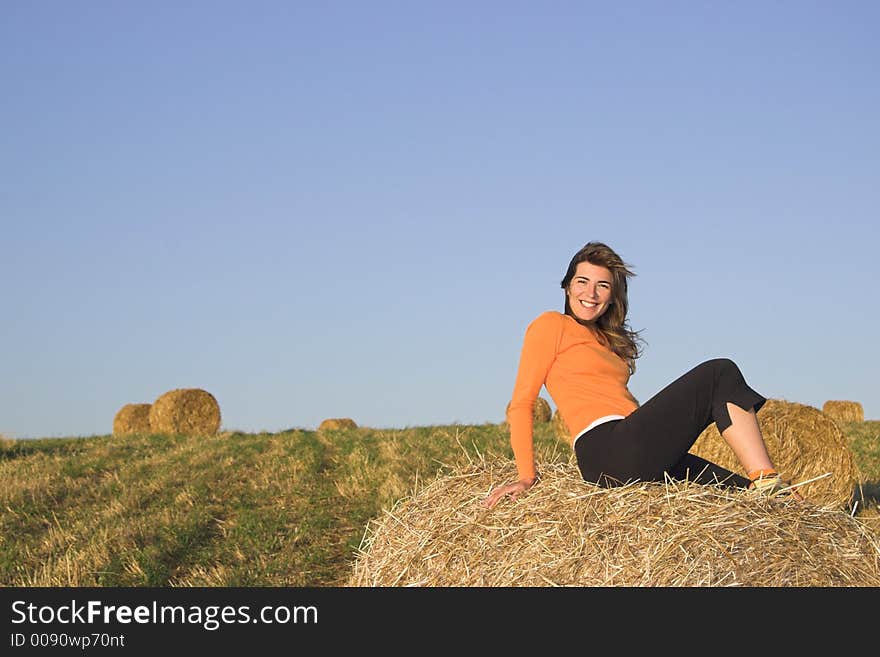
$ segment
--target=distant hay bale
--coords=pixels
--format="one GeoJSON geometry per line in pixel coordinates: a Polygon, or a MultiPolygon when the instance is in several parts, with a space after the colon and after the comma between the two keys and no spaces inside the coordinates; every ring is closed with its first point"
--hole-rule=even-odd
{"type": "Polygon", "coordinates": [[[349,418],[330,418],[322,421],[318,427],[318,431],[331,430],[354,429],[358,428],[358,426],[354,420],[349,418]]]}
{"type": "Polygon", "coordinates": [[[557,409],[552,415],[551,422],[554,434],[558,439],[569,445],[571,444],[571,436],[568,428],[563,418],[557,409]]]}
{"type": "MultiPolygon", "coordinates": [[[[542,423],[546,423],[551,420],[552,412],[549,402],[545,399],[541,397],[537,397],[535,403],[533,411],[533,421],[535,424],[542,423]]],[[[501,424],[505,429],[509,430],[509,422],[507,417],[510,407],[510,403],[508,403],[505,409],[505,421],[501,424]]]]}
{"type": "Polygon", "coordinates": [[[845,422],[864,422],[864,412],[861,403],[854,401],[842,401],[828,400],[823,406],[822,411],[834,420],[845,422]]]}
{"type": "Polygon", "coordinates": [[[535,402],[533,419],[537,422],[545,423],[550,421],[552,414],[551,408],[549,402],[542,397],[538,397],[535,402]]]}
{"type": "Polygon", "coordinates": [[[195,435],[213,435],[217,433],[221,422],[220,406],[214,396],[204,390],[195,388],[174,389],[163,394],[153,403],[149,413],[150,430],[155,433],[195,435]]]}
{"type": "Polygon", "coordinates": [[[478,462],[439,478],[368,524],[346,586],[506,587],[511,586],[637,586],[874,587],[880,585],[880,541],[874,532],[844,511],[803,503],[764,498],[753,492],[683,482],[641,483],[606,490],[583,481],[574,464],[547,463],[540,466],[541,481],[515,502],[503,498],[491,511],[479,503],[493,487],[516,479],[515,466],[509,461],[478,462]]]}
{"type": "MultiPolygon", "coordinates": [[[[847,440],[835,422],[816,408],[783,400],[769,399],[756,415],[772,461],[783,477],[795,484],[831,472],[831,476],[803,486],[802,494],[812,503],[835,506],[845,506],[852,502],[860,478],[847,440]]],[[[731,449],[724,440],[713,423],[700,435],[690,452],[740,474],[746,475],[731,449]]]]}
{"type": "Polygon", "coordinates": [[[116,414],[113,421],[113,435],[146,434],[151,432],[149,416],[151,407],[151,404],[139,403],[133,403],[122,406],[116,414]]]}

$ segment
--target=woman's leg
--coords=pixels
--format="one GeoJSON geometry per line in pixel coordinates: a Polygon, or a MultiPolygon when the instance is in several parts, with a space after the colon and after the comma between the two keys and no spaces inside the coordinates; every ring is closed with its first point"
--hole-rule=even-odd
{"type": "Polygon", "coordinates": [[[727,407],[732,424],[720,434],[734,452],[746,472],[775,470],[766,448],[758,423],[755,410],[751,409],[746,411],[728,402],[727,407]]]}
{"type": "Polygon", "coordinates": [[[707,461],[688,454],[688,450],[707,426],[714,422],[737,456],[744,455],[750,465],[761,462],[762,451],[769,464],[754,414],[767,400],[747,385],[738,367],[730,359],[713,359],[697,366],[672,383],[623,420],[610,422],[596,427],[577,441],[576,452],[580,469],[586,481],[599,481],[603,476],[619,480],[663,480],[665,472],[677,477],[689,475],[692,480],[722,480],[739,487],[748,486],[748,480],[707,461]]]}

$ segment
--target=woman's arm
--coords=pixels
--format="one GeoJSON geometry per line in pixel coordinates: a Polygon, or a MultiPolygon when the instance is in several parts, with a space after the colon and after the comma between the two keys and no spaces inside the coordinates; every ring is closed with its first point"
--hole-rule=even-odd
{"type": "Polygon", "coordinates": [[[511,402],[507,412],[507,418],[510,428],[510,440],[516,462],[519,477],[518,481],[497,488],[483,501],[490,509],[503,495],[510,494],[513,499],[520,493],[534,485],[537,477],[534,458],[533,433],[534,405],[556,355],[564,319],[559,313],[548,312],[542,314],[530,324],[526,331],[520,358],[519,366],[511,402]]]}

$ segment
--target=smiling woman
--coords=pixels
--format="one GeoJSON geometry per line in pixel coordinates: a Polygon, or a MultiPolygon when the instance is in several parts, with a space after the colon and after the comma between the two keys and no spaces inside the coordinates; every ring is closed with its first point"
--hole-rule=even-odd
{"type": "Polygon", "coordinates": [[[564,313],[544,312],[527,327],[509,411],[510,438],[519,476],[517,481],[493,489],[483,502],[491,508],[504,496],[516,497],[539,481],[533,449],[533,410],[539,391],[545,385],[565,423],[583,479],[609,488],[631,481],[663,481],[668,477],[743,489],[751,488],[771,496],[785,494],[800,501],[800,494],[779,477],[769,455],[755,414],[767,400],[748,386],[736,363],[724,357],[707,361],[687,372],[640,407],[627,386],[640,353],[637,334],[627,325],[627,278],[634,275],[618,254],[602,242],[589,242],[574,255],[560,284],[564,292],[564,313]],[[705,428],[714,423],[748,475],[748,479],[688,452],[705,428]]]}
{"type": "Polygon", "coordinates": [[[604,267],[585,261],[578,264],[575,274],[566,290],[566,301],[570,309],[576,318],[583,321],[597,320],[608,308],[611,303],[612,291],[611,279],[612,275],[610,271],[604,267]]]}

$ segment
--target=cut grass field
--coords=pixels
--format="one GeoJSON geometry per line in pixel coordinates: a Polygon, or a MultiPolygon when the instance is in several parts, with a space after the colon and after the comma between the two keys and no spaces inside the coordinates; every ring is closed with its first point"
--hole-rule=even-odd
{"type": "MultiPolygon", "coordinates": [[[[270,434],[223,433],[209,437],[148,435],[0,441],[0,586],[339,586],[347,579],[367,522],[447,467],[455,467],[482,455],[511,457],[508,435],[499,424],[420,427],[396,430],[363,428],[325,431],[294,430],[270,434]]],[[[842,424],[864,480],[855,516],[880,531],[880,421],[842,424]]],[[[550,423],[536,426],[538,461],[571,462],[572,452],[555,438],[550,423]]]]}

